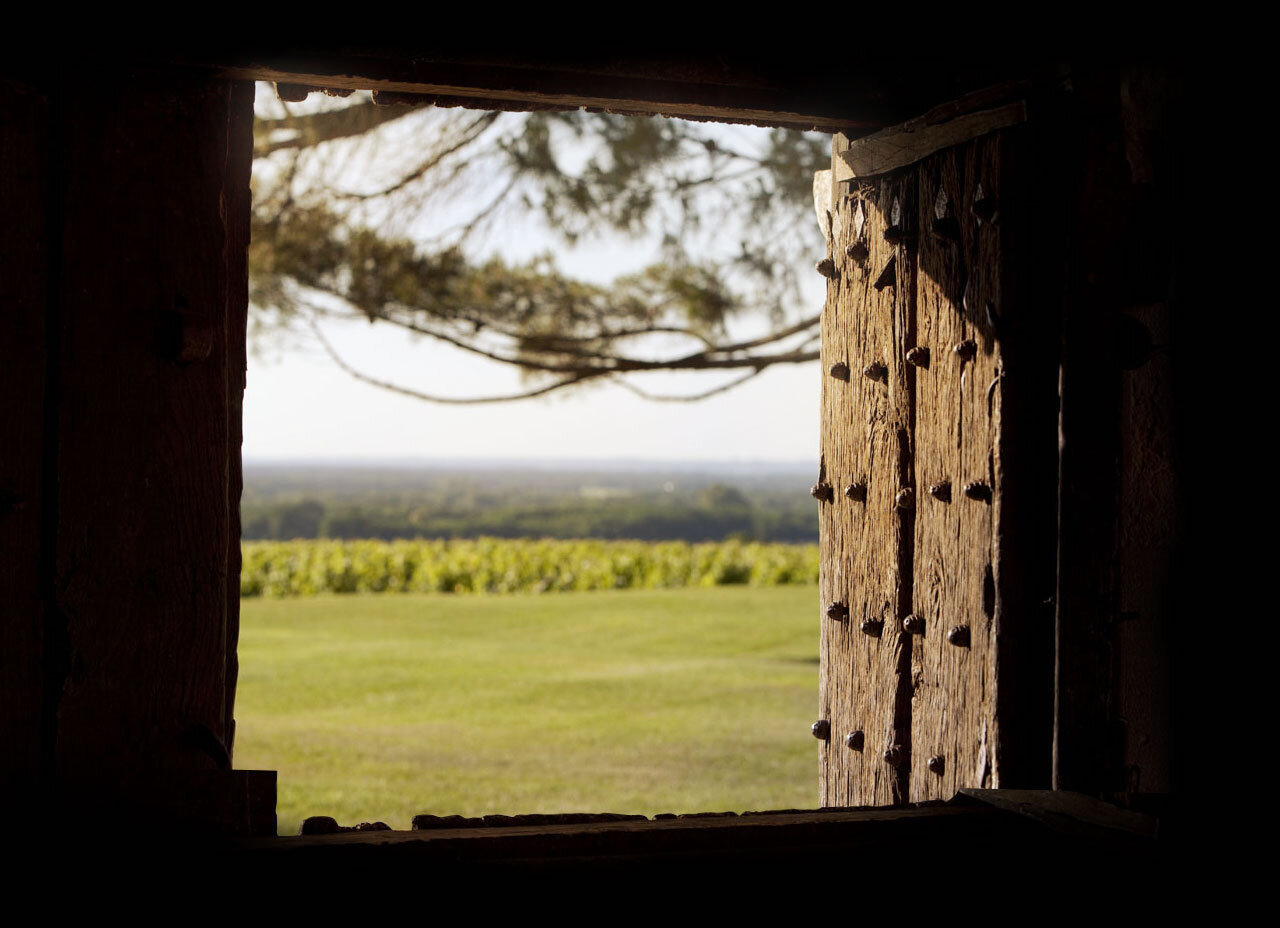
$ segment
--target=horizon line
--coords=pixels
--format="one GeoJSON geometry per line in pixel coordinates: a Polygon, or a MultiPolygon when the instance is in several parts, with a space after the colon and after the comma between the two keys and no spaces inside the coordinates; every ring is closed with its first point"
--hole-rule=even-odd
{"type": "Polygon", "coordinates": [[[696,467],[756,467],[808,469],[813,467],[812,462],[799,459],[731,458],[724,459],[616,457],[539,457],[467,456],[447,457],[391,456],[375,458],[313,457],[291,457],[245,456],[242,460],[243,466],[348,467],[382,468],[400,466],[414,467],[491,466],[509,468],[513,466],[548,467],[565,467],[636,466],[648,469],[675,466],[683,468],[696,467]]]}

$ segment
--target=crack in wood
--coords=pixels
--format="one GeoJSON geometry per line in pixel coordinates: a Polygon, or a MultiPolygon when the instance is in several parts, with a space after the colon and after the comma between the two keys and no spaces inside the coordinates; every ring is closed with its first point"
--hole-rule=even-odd
{"type": "MultiPolygon", "coordinates": [[[[823,753],[823,802],[877,804],[949,797],[957,788],[997,781],[994,657],[999,584],[992,567],[997,492],[995,452],[1002,347],[963,304],[1001,306],[1004,268],[996,215],[955,225],[954,235],[904,235],[956,214],[955,205],[974,202],[978,177],[984,185],[979,201],[995,204],[1000,186],[1000,134],[931,156],[909,168],[858,186],[836,206],[833,227],[866,243],[865,264],[882,272],[848,279],[848,286],[828,293],[823,332],[824,354],[866,374],[846,384],[823,383],[823,463],[832,481],[853,477],[845,496],[864,504],[825,507],[822,520],[823,602],[847,604],[849,623],[826,623],[823,633],[823,709],[837,731],[864,731],[869,751],[823,753]]],[[[849,241],[836,238],[832,253],[848,253],[849,241]]]]}

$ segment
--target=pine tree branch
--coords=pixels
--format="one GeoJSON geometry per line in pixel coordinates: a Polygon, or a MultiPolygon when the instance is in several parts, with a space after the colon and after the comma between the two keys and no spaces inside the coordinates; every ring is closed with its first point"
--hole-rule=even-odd
{"type": "Polygon", "coordinates": [[[423,121],[423,143],[400,149],[391,182],[368,193],[329,190],[293,207],[295,176],[305,148],[328,140],[351,139],[417,110],[360,104],[326,112],[258,121],[256,156],[287,150],[293,156],[263,177],[275,190],[260,194],[264,216],[256,216],[252,257],[263,273],[260,298],[286,318],[299,308],[332,361],[349,375],[373,386],[431,402],[457,404],[506,402],[540,396],[579,383],[607,378],[643,397],[664,402],[694,402],[729,390],[776,364],[804,363],[820,357],[813,343],[821,318],[816,314],[758,337],[719,344],[727,317],[746,308],[769,311],[778,326],[784,300],[797,286],[790,252],[779,253],[776,234],[808,216],[809,181],[795,211],[795,180],[813,160],[812,140],[774,134],[758,158],[678,125],[577,118],[576,131],[590,125],[604,149],[576,173],[564,173],[556,156],[556,143],[536,113],[514,134],[496,141],[512,172],[497,195],[429,246],[386,231],[382,209],[412,207],[428,182],[438,190],[484,169],[479,144],[500,118],[498,113],[470,113],[443,123],[423,121]],[[461,252],[460,243],[522,190],[524,207],[544,210],[550,223],[570,241],[605,222],[630,235],[669,224],[668,205],[683,221],[663,232],[663,263],[605,286],[567,279],[537,261],[512,268],[496,257],[481,265],[461,252]],[[502,396],[454,397],[434,395],[372,377],[343,360],[317,326],[327,317],[383,321],[491,361],[544,375],[537,388],[502,396]],[[723,228],[742,213],[747,214],[741,257],[728,265],[691,263],[682,249],[703,227],[723,228]],[[686,395],[653,394],[627,381],[627,375],[652,371],[716,371],[745,371],[719,386],[686,395]],[[718,196],[728,197],[722,215],[693,211],[718,196]],[[378,201],[373,213],[326,206],[378,201]],[[747,244],[765,225],[771,237],[766,247],[747,244]],[[730,288],[721,270],[733,266],[735,286],[730,288]],[[623,343],[649,335],[666,336],[653,342],[623,343]],[[732,191],[709,190],[722,182],[732,191]]]}
{"type": "Polygon", "coordinates": [[[445,159],[471,144],[493,124],[501,114],[496,112],[484,113],[463,130],[462,137],[446,148],[423,161],[393,184],[379,190],[368,193],[358,193],[342,191],[334,191],[330,194],[338,199],[363,201],[387,196],[396,192],[424,176],[427,172],[439,165],[445,159]]]}
{"type": "Polygon", "coordinates": [[[715,353],[728,353],[747,350],[773,343],[815,327],[819,325],[821,320],[820,314],[815,314],[787,328],[770,333],[765,336],[752,340],[733,344],[717,346],[714,350],[715,353]]]}
{"type": "Polygon", "coordinates": [[[603,374],[604,372],[585,373],[565,378],[548,385],[521,393],[482,397],[446,397],[427,393],[373,377],[358,370],[340,356],[313,320],[308,320],[311,330],[335,365],[357,380],[388,391],[433,403],[451,405],[475,405],[514,401],[535,398],[603,374]]]}
{"type": "Polygon", "coordinates": [[[699,340],[709,349],[716,348],[715,343],[703,333],[682,326],[655,325],[613,330],[603,329],[598,333],[583,335],[535,333],[520,333],[493,324],[482,317],[462,316],[461,318],[475,326],[516,341],[524,342],[535,341],[545,346],[544,350],[557,353],[583,353],[569,346],[592,343],[606,343],[627,338],[659,334],[672,334],[699,340]]]}
{"type": "Polygon", "coordinates": [[[726,392],[762,374],[768,368],[762,367],[730,381],[726,383],[700,393],[685,395],[656,394],[644,390],[623,377],[611,377],[611,382],[624,388],[646,400],[658,402],[681,402],[688,403],[700,401],[721,393],[726,392]]]}
{"type": "Polygon", "coordinates": [[[524,356],[510,356],[480,347],[456,336],[428,328],[420,324],[389,316],[380,316],[379,319],[424,336],[430,337],[491,360],[522,368],[550,373],[583,373],[610,374],[649,371],[703,370],[731,369],[783,363],[801,363],[819,358],[819,352],[786,352],[770,355],[750,355],[738,358],[723,358],[715,356],[770,344],[805,331],[817,325],[821,317],[816,316],[783,330],[749,342],[719,347],[672,359],[650,360],[602,353],[594,354],[579,353],[587,363],[550,362],[524,356]]]}
{"type": "Polygon", "coordinates": [[[254,125],[254,158],[262,158],[279,151],[306,148],[325,142],[362,135],[379,126],[407,116],[422,107],[379,107],[369,103],[358,103],[343,108],[302,115],[288,113],[285,117],[257,118],[254,125]],[[294,134],[272,142],[273,133],[289,130],[294,134]]]}

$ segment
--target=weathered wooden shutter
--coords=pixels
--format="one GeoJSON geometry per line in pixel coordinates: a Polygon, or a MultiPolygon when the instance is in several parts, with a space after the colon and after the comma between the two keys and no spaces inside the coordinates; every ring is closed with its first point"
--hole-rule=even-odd
{"type": "Polygon", "coordinates": [[[1051,356],[1032,366],[1049,327],[1029,320],[1030,286],[1016,306],[1030,259],[1017,203],[1028,195],[1015,171],[1026,127],[992,131],[891,172],[868,178],[842,179],[841,154],[850,144],[837,135],[829,210],[829,284],[822,325],[823,365],[821,460],[818,487],[822,552],[821,719],[821,802],[838,807],[948,798],[959,788],[1021,785],[1041,779],[1040,772],[1012,775],[1018,755],[1042,757],[1047,781],[1050,718],[1044,700],[1051,612],[1036,601],[1052,594],[1052,562],[1030,564],[1021,544],[1039,545],[1053,530],[1052,492],[1037,461],[1052,459],[1057,414],[1049,407],[1056,367],[1051,356]],[[1022,687],[1024,702],[1016,705],[1014,662],[1034,658],[1039,684],[1022,687]],[[1010,513],[1010,499],[1027,500],[1035,512],[1010,513]]]}

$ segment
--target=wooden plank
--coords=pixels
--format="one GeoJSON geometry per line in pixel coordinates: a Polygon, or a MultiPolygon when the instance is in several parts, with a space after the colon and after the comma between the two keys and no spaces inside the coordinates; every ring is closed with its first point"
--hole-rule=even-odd
{"type": "Polygon", "coordinates": [[[1051,785],[1053,726],[1053,606],[1057,559],[1058,433],[1058,371],[1065,273],[1064,242],[1070,223],[1064,192],[1063,156],[1069,149],[1054,111],[1059,95],[1031,99],[1032,115],[1026,125],[999,134],[1000,187],[1002,191],[996,222],[1000,237],[1002,299],[996,335],[1000,351],[999,402],[995,405],[994,498],[995,664],[995,709],[999,734],[993,757],[993,784],[1001,788],[1047,788],[1051,785]]]}
{"type": "Polygon", "coordinates": [[[1117,356],[1118,323],[1127,274],[1125,245],[1131,192],[1130,170],[1125,153],[1118,75],[1105,69],[1083,70],[1073,77],[1075,111],[1068,132],[1073,139],[1073,224],[1070,239],[1061,371],[1059,545],[1056,630],[1054,787],[1092,794],[1124,790],[1123,737],[1115,716],[1115,631],[1120,597],[1118,558],[1120,513],[1122,376],[1117,356]]]}
{"type": "Polygon", "coordinates": [[[229,755],[234,758],[235,721],[234,704],[238,674],[238,647],[240,608],[241,533],[240,504],[243,487],[242,458],[243,428],[242,414],[247,364],[248,254],[251,201],[250,181],[253,157],[253,107],[255,88],[249,81],[233,84],[227,116],[227,146],[225,179],[223,187],[224,249],[226,292],[225,331],[227,418],[227,580],[226,601],[224,711],[225,744],[229,755]]]}
{"type": "Polygon", "coordinates": [[[919,191],[915,172],[904,172],[894,180],[881,183],[880,212],[882,220],[888,217],[882,237],[887,240],[894,229],[897,275],[891,294],[886,347],[891,422],[885,432],[892,431],[892,473],[896,487],[892,543],[896,547],[897,573],[894,579],[894,650],[892,668],[894,687],[894,743],[882,757],[888,762],[891,750],[895,751],[895,790],[899,803],[910,800],[909,783],[915,748],[911,712],[913,635],[905,623],[911,613],[914,596],[914,525],[920,496],[914,473],[916,414],[916,368],[907,362],[906,353],[917,341],[918,227],[916,221],[919,191]]]}
{"type": "Polygon", "coordinates": [[[1010,836],[1006,823],[1018,834],[1031,833],[1021,816],[978,803],[890,809],[829,810],[646,819],[642,816],[626,820],[565,824],[490,824],[439,829],[358,831],[239,841],[238,850],[267,854],[273,860],[304,850],[359,848],[458,859],[493,859],[511,856],[552,859],[563,854],[652,854],[683,859],[693,852],[731,854],[751,848],[781,852],[791,848],[832,846],[835,842],[882,853],[888,847],[907,849],[930,834],[944,834],[954,827],[970,838],[977,832],[992,830],[1010,836]]]}
{"type": "Polygon", "coordinates": [[[832,247],[840,275],[831,284],[823,321],[822,477],[833,487],[833,502],[821,504],[822,608],[844,607],[840,616],[822,615],[821,705],[831,733],[821,752],[822,803],[830,805],[881,805],[906,800],[905,775],[910,755],[909,716],[903,713],[901,695],[909,665],[910,638],[902,633],[901,620],[909,607],[911,510],[910,497],[910,373],[902,359],[914,322],[914,277],[911,251],[901,239],[887,240],[895,210],[910,221],[914,192],[909,183],[897,178],[838,199],[834,206],[832,247]],[[833,377],[830,370],[843,363],[846,377],[833,377]]]}
{"type": "MultiPolygon", "coordinates": [[[[1164,68],[1146,66],[1125,70],[1121,90],[1132,191],[1126,260],[1129,304],[1120,320],[1122,387],[1121,505],[1119,531],[1120,622],[1115,634],[1120,662],[1116,712],[1124,721],[1126,790],[1171,793],[1177,789],[1177,719],[1187,717],[1175,707],[1175,697],[1189,688],[1175,685],[1179,609],[1189,616],[1198,612],[1198,587],[1214,570],[1178,569],[1179,554],[1187,548],[1180,524],[1179,476],[1197,471],[1184,460],[1189,422],[1178,422],[1181,390],[1174,362],[1178,332],[1198,330],[1179,315],[1177,269],[1190,265],[1176,260],[1179,151],[1177,133],[1168,131],[1178,99],[1177,85],[1164,68]]],[[[1186,532],[1191,538],[1220,538],[1218,531],[1186,532]]],[[[1204,442],[1205,453],[1215,446],[1204,442]]]]}
{"type": "Polygon", "coordinates": [[[930,231],[921,235],[918,293],[918,346],[928,350],[928,368],[921,367],[917,382],[916,479],[921,491],[916,523],[914,614],[923,623],[913,652],[912,799],[950,798],[959,787],[992,785],[995,747],[1000,737],[995,716],[995,607],[993,502],[1000,489],[994,482],[994,451],[999,403],[1000,348],[990,318],[1002,306],[1000,236],[992,215],[981,218],[981,202],[1000,202],[1000,168],[997,137],[991,136],[929,158],[919,168],[921,190],[919,223],[930,231]]]}
{"type": "MultiPolygon", "coordinates": [[[[839,201],[829,196],[825,205],[831,206],[827,240],[832,262],[840,271],[840,279],[829,279],[821,324],[820,460],[817,489],[826,497],[819,495],[820,571],[820,651],[819,706],[820,723],[827,726],[826,738],[819,738],[820,805],[847,805],[846,797],[852,794],[850,768],[858,758],[846,758],[850,724],[844,707],[851,703],[853,631],[847,613],[843,619],[826,617],[828,609],[850,608],[843,567],[853,553],[844,550],[845,536],[838,516],[839,508],[850,503],[840,479],[852,471],[852,452],[849,432],[835,424],[852,420],[851,396],[835,365],[844,365],[844,379],[851,377],[840,296],[842,284],[847,288],[862,272],[843,256],[843,239],[829,233],[841,206],[839,201]]],[[[832,146],[835,152],[849,143],[846,136],[837,135],[832,146]]]]}
{"type": "Polygon", "coordinates": [[[815,172],[813,187],[814,206],[816,219],[820,230],[825,239],[829,242],[832,234],[831,225],[831,216],[833,197],[833,173],[831,169],[815,172]]]}
{"type": "Polygon", "coordinates": [[[870,225],[864,249],[838,268],[824,326],[825,367],[844,357],[854,380],[847,387],[827,376],[823,410],[826,479],[837,488],[843,467],[870,474],[878,465],[865,451],[876,444],[875,429],[848,437],[828,424],[856,420],[876,403],[861,372],[868,351],[886,363],[884,389],[898,432],[899,486],[914,487],[914,508],[890,523],[847,525],[837,504],[823,517],[824,603],[846,602],[852,614],[851,628],[886,586],[857,585],[864,577],[893,578],[899,636],[892,660],[871,661],[848,632],[824,619],[824,708],[833,736],[823,756],[824,795],[832,802],[885,802],[874,789],[860,792],[855,779],[875,776],[852,759],[833,754],[846,730],[863,730],[867,745],[891,730],[911,775],[892,795],[914,801],[949,798],[960,788],[1012,784],[1035,787],[1049,786],[1053,669],[1049,617],[1056,553],[1056,339],[1061,227],[1052,181],[1028,193],[1035,163],[1018,166],[1025,130],[1004,129],[931,156],[913,167],[854,187],[833,178],[832,249],[838,259],[857,236],[853,204],[862,202],[870,225]],[[909,210],[895,248],[879,248],[898,194],[909,210]],[[1039,245],[1026,242],[1031,224],[1022,200],[1035,201],[1047,214],[1038,221],[1039,245]],[[870,714],[883,727],[874,736],[852,720],[870,714]],[[883,270],[890,253],[895,261],[892,275],[883,270]]]}
{"type": "MultiPolygon", "coordinates": [[[[1115,643],[1121,660],[1115,712],[1124,722],[1126,790],[1171,793],[1175,792],[1174,632],[1173,620],[1179,579],[1175,568],[1178,551],[1177,464],[1173,417],[1176,411],[1173,355],[1159,349],[1137,366],[1124,372],[1122,419],[1123,423],[1120,530],[1120,611],[1115,643]]],[[[1126,325],[1140,327],[1135,335],[1156,345],[1172,345],[1175,335],[1169,302],[1131,308],[1126,325]]]]}
{"type": "Polygon", "coordinates": [[[580,47],[568,50],[509,48],[504,51],[489,45],[482,54],[456,53],[444,58],[427,50],[409,57],[402,48],[367,48],[357,55],[343,49],[212,56],[182,62],[232,79],[275,81],[319,88],[362,89],[440,99],[443,105],[512,110],[585,108],[627,114],[667,116],[859,134],[894,124],[921,112],[938,100],[949,100],[974,90],[1025,76],[1023,65],[991,56],[941,50],[904,71],[895,53],[864,50],[855,55],[824,55],[816,58],[800,46],[790,56],[772,48],[768,55],[717,55],[712,64],[700,48],[670,49],[657,60],[648,48],[637,56],[615,48],[608,59],[583,58],[580,47]]]}
{"type": "Polygon", "coordinates": [[[1076,836],[1096,835],[1103,832],[1119,833],[1150,839],[1157,837],[1160,822],[1157,817],[1110,804],[1080,793],[1058,790],[988,789],[966,788],[959,791],[967,798],[1028,817],[1056,831],[1076,836]]]}
{"type": "Polygon", "coordinates": [[[42,768],[44,616],[45,607],[42,523],[45,461],[46,321],[48,317],[48,168],[50,137],[49,99],[38,87],[0,79],[0,210],[5,220],[0,226],[0,274],[4,295],[0,326],[0,430],[6,448],[0,456],[0,747],[0,783],[14,794],[27,794],[42,768]]]}
{"type": "Polygon", "coordinates": [[[956,146],[982,135],[1023,122],[1026,117],[1025,104],[1019,101],[999,107],[966,114],[941,123],[931,123],[925,116],[857,139],[842,155],[837,173],[840,180],[865,179],[903,168],[944,149],[956,146]]]}
{"type": "Polygon", "coordinates": [[[227,316],[243,309],[244,278],[227,279],[241,264],[226,254],[228,218],[245,204],[243,190],[228,188],[232,127],[251,117],[251,97],[228,82],[125,77],[80,86],[65,102],[66,173],[63,231],[63,312],[58,337],[62,366],[58,412],[59,490],[55,585],[58,606],[66,616],[71,658],[58,709],[57,767],[69,793],[103,779],[126,784],[129,770],[209,770],[227,766],[228,606],[233,538],[229,507],[233,430],[227,367],[240,365],[242,320],[227,316]]]}
{"type": "Polygon", "coordinates": [[[879,115],[887,110],[877,93],[869,93],[861,100],[844,97],[814,105],[813,99],[798,99],[784,89],[689,83],[607,73],[589,73],[468,63],[419,61],[384,67],[335,68],[326,62],[304,63],[297,69],[274,62],[220,65],[215,73],[230,80],[262,80],[315,88],[375,90],[388,102],[408,99],[439,101],[439,105],[519,112],[542,109],[575,110],[580,108],[623,115],[657,115],[694,120],[773,126],[804,130],[833,131],[859,128],[869,131],[894,120],[879,115]]]}
{"type": "MultiPolygon", "coordinates": [[[[640,885],[658,877],[689,878],[691,887],[741,886],[744,875],[764,882],[751,884],[739,895],[751,907],[783,876],[786,887],[808,886],[815,873],[862,873],[913,866],[924,859],[981,862],[981,866],[1036,878],[1050,865],[1058,875],[1096,870],[1100,860],[1113,864],[1121,854],[1125,865],[1142,873],[1163,861],[1161,840],[1103,810],[1081,805],[1077,798],[1021,792],[1015,802],[1000,804],[997,797],[961,797],[951,803],[892,809],[775,813],[567,824],[511,823],[417,831],[364,831],[267,839],[242,839],[224,847],[225,860],[266,865],[275,880],[293,863],[302,877],[312,879],[328,865],[338,878],[353,865],[376,860],[381,874],[419,881],[444,875],[490,880],[498,867],[504,873],[532,868],[543,886],[558,874],[571,881],[565,887],[582,896],[584,873],[608,872],[640,885]]],[[[965,875],[964,864],[945,874],[955,882],[965,875]]],[[[609,880],[604,894],[616,894],[609,880]]]]}

